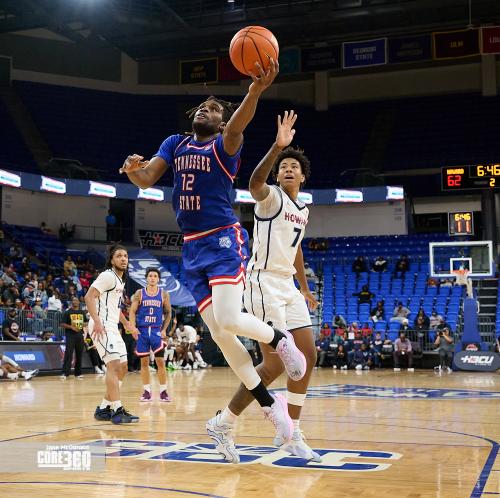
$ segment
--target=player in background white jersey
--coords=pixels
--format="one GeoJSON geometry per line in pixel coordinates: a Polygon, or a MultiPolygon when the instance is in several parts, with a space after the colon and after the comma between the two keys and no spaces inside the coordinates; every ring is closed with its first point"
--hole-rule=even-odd
{"type": "MultiPolygon", "coordinates": [[[[295,134],[294,126],[297,116],[293,110],[284,114],[283,119],[278,115],[278,129],[276,141],[254,171],[250,180],[250,192],[256,201],[254,235],[252,254],[247,270],[248,274],[244,297],[245,308],[250,313],[280,329],[287,329],[292,333],[297,346],[305,355],[307,362],[306,375],[299,382],[288,379],[287,388],[288,412],[294,423],[293,439],[288,442],[275,440],[276,445],[294,455],[310,460],[320,461],[320,456],[305,443],[299,427],[300,413],[305,400],[311,372],[316,362],[316,351],[311,321],[308,308],[316,309],[318,303],[309,289],[306,277],[301,243],[308,219],[308,208],[298,200],[298,193],[310,175],[310,163],[302,151],[289,146],[295,134]],[[267,185],[267,179],[272,170],[277,185],[267,185]],[[300,291],[294,286],[294,275],[300,284],[300,291]]],[[[215,442],[218,450],[230,462],[236,463],[240,460],[231,435],[233,425],[241,413],[253,400],[253,396],[242,384],[228,406],[207,422],[207,431],[215,442]]],[[[260,343],[264,361],[256,368],[266,387],[284,372],[283,364],[268,345],[260,343]]]]}
{"type": "Polygon", "coordinates": [[[106,270],[102,272],[92,284],[85,296],[85,300],[90,317],[88,328],[91,337],[101,358],[106,366],[106,392],[100,406],[97,407],[94,416],[98,420],[107,420],[117,424],[138,422],[139,418],[129,413],[122,405],[120,398],[120,385],[127,371],[127,354],[126,347],[118,328],[118,322],[122,323],[126,330],[131,330],[135,340],[138,336],[138,332],[127,320],[121,310],[121,304],[125,287],[124,278],[128,265],[128,254],[125,247],[115,244],[110,247],[106,270]]]}

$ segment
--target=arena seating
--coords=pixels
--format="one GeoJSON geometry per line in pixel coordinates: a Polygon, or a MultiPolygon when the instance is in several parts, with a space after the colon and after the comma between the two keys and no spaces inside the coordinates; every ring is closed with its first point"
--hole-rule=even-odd
{"type": "MultiPolygon", "coordinates": [[[[500,108],[500,97],[483,98],[476,93],[432,97],[423,97],[336,105],[324,112],[316,112],[313,107],[293,104],[286,101],[266,100],[261,103],[254,119],[245,132],[245,142],[252,145],[244,148],[239,181],[241,186],[246,185],[252,170],[267,150],[275,135],[277,114],[291,108],[297,111],[300,119],[295,144],[304,148],[312,163],[313,175],[308,183],[308,187],[342,186],[340,173],[347,169],[365,167],[363,156],[368,143],[385,153],[379,159],[385,171],[444,165],[471,163],[493,160],[500,154],[498,140],[500,125],[497,118],[500,108]],[[374,128],[385,114],[393,116],[389,132],[377,137],[374,128]],[[321,175],[314,175],[315,168],[321,168],[321,175]],[[373,140],[380,140],[384,143],[373,144],[373,140]]],[[[184,112],[200,102],[200,96],[134,95],[66,87],[29,82],[15,81],[14,84],[55,156],[77,159],[83,163],[101,170],[104,179],[118,181],[124,179],[116,173],[124,157],[132,151],[148,156],[154,154],[162,140],[170,134],[189,129],[189,125],[184,112]]],[[[416,178],[414,185],[427,191],[431,188],[440,189],[437,175],[435,183],[416,178]]],[[[160,183],[169,184],[172,176],[166,175],[160,183]]],[[[9,122],[0,109],[0,122],[9,122]]],[[[234,101],[236,97],[225,97],[234,101]]]]}
{"type": "MultiPolygon", "coordinates": [[[[307,246],[309,239],[305,239],[303,249],[305,258],[316,271],[323,270],[323,322],[331,323],[336,313],[345,317],[349,323],[356,322],[362,324],[370,320],[370,310],[375,307],[377,301],[384,300],[386,321],[378,321],[375,325],[375,330],[380,331],[393,341],[396,337],[400,327],[399,323],[390,322],[394,308],[400,300],[411,312],[409,319],[411,327],[420,307],[429,315],[434,310],[446,320],[455,332],[457,328],[460,305],[463,295],[463,287],[428,287],[429,272],[428,243],[432,241],[445,241],[448,237],[442,234],[423,234],[425,235],[397,236],[352,237],[328,239],[329,248],[325,251],[312,251],[307,246]],[[367,257],[369,265],[379,255],[384,256],[389,262],[387,271],[382,273],[368,272],[357,275],[352,270],[352,263],[358,255],[367,257]],[[410,257],[410,269],[401,279],[394,276],[394,265],[399,256],[404,253],[410,257]],[[375,296],[370,304],[358,304],[358,298],[352,295],[360,291],[363,285],[368,285],[369,289],[375,296]]],[[[434,340],[432,332],[427,339],[434,340]]]]}

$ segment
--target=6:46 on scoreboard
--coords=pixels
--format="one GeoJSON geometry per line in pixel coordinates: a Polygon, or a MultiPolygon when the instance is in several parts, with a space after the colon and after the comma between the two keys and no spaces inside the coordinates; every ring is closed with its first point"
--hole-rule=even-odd
{"type": "Polygon", "coordinates": [[[500,164],[479,164],[477,165],[470,165],[450,167],[446,167],[442,168],[442,190],[446,191],[459,190],[493,189],[500,188],[500,164]]]}

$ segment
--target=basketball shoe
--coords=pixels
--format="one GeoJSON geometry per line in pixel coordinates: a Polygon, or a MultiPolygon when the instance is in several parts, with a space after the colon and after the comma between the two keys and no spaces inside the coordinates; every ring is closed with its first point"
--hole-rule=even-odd
{"type": "Polygon", "coordinates": [[[163,402],[171,402],[172,400],[172,399],[168,394],[166,390],[162,391],[161,390],[160,397],[160,401],[163,402]]]}
{"type": "Polygon", "coordinates": [[[265,417],[272,422],[276,430],[276,439],[285,443],[289,442],[292,437],[294,429],[292,420],[288,413],[288,407],[286,399],[281,394],[271,394],[275,401],[270,407],[262,407],[265,417]]]}
{"type": "Polygon", "coordinates": [[[294,430],[291,440],[287,443],[283,444],[281,440],[275,438],[273,442],[277,446],[281,449],[293,455],[306,460],[312,460],[315,462],[321,462],[321,458],[319,454],[310,448],[305,441],[305,438],[301,430],[298,428],[294,430]]]}
{"type": "Polygon", "coordinates": [[[141,396],[140,401],[143,402],[148,402],[152,400],[152,397],[151,392],[145,389],[142,395],[141,396]]]}
{"type": "Polygon", "coordinates": [[[136,423],[139,421],[139,417],[133,415],[129,412],[122,406],[116,410],[112,412],[111,417],[111,421],[113,424],[132,423],[136,423]]]}
{"type": "Polygon", "coordinates": [[[102,421],[110,421],[111,419],[112,411],[110,406],[105,407],[107,408],[102,409],[98,406],[97,406],[94,414],[94,418],[97,420],[102,421]]]}
{"type": "Polygon", "coordinates": [[[284,365],[288,375],[292,380],[297,381],[303,378],[306,372],[307,363],[304,354],[299,350],[295,344],[292,334],[286,330],[281,332],[286,336],[277,343],[276,351],[284,365]]]}
{"type": "Polygon", "coordinates": [[[239,463],[240,458],[235,446],[231,433],[233,428],[233,424],[221,422],[221,412],[220,410],[216,412],[216,416],[209,420],[206,424],[206,429],[209,437],[214,441],[216,450],[223,456],[225,460],[231,463],[239,463]]]}

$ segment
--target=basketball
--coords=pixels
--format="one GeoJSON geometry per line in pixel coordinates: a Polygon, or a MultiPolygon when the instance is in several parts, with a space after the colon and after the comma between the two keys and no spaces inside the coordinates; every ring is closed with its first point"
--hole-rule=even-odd
{"type": "Polygon", "coordinates": [[[260,26],[249,26],[242,29],[236,33],[231,41],[229,51],[230,58],[232,63],[238,71],[246,75],[250,75],[250,72],[256,73],[255,61],[259,63],[265,72],[270,67],[269,60],[271,58],[278,60],[279,52],[279,46],[276,38],[270,30],[260,26]]]}

